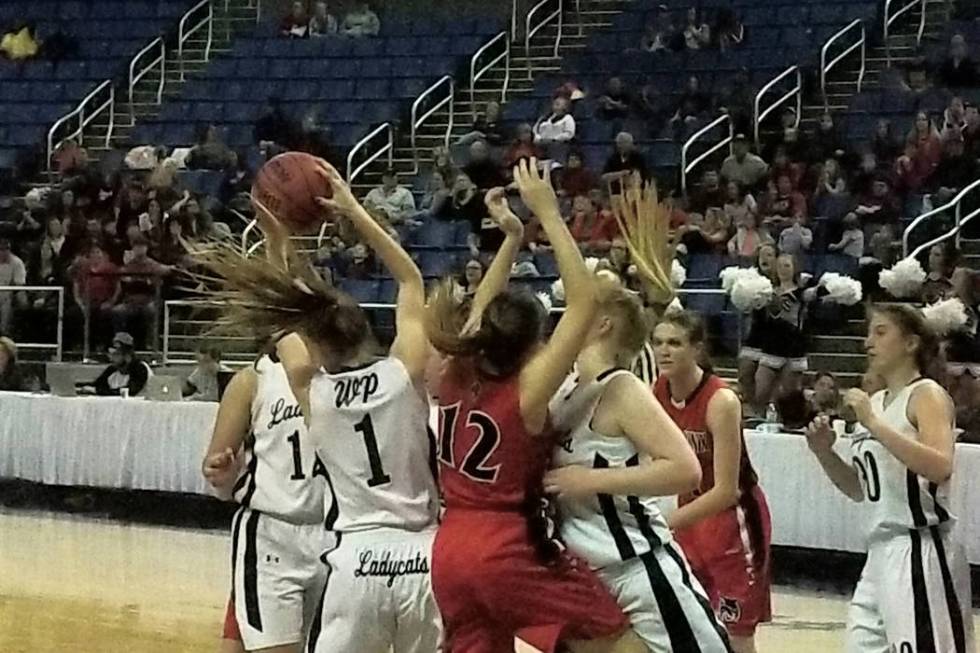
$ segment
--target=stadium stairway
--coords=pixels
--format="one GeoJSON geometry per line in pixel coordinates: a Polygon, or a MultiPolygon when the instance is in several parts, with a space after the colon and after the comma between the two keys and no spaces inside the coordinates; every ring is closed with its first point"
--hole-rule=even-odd
{"type": "MultiPolygon", "coordinates": [[[[559,72],[563,56],[584,50],[589,35],[594,31],[610,26],[614,16],[633,0],[581,0],[579,14],[572,9],[566,12],[558,56],[554,56],[554,44],[557,34],[557,27],[554,23],[541,30],[531,41],[529,53],[525,53],[523,38],[514,39],[511,44],[510,75],[508,80],[506,67],[502,61],[489,71],[479,82],[471,99],[468,82],[458,83],[452,106],[453,123],[450,134],[450,143],[471,130],[474,115],[489,101],[501,99],[502,90],[507,78],[507,98],[532,91],[537,76],[559,72]]],[[[449,106],[434,114],[416,135],[417,150],[413,150],[409,133],[405,130],[397,142],[392,165],[403,175],[409,176],[431,164],[433,148],[443,145],[450,118],[449,106]]],[[[387,167],[387,160],[380,160],[365,171],[352,187],[360,196],[379,184],[382,171],[387,167]]]]}

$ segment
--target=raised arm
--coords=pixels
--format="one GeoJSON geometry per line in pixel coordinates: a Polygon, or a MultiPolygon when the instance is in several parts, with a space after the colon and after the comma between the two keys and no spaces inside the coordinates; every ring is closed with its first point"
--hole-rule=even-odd
{"type": "Polygon", "coordinates": [[[487,306],[507,286],[513,264],[520,250],[523,240],[524,228],[517,216],[511,211],[503,188],[493,188],[486,194],[485,201],[489,214],[505,234],[505,239],[480,283],[474,296],[469,317],[463,329],[464,334],[477,327],[487,306]]]}
{"type": "Polygon", "coordinates": [[[346,182],[335,168],[322,159],[318,171],[330,183],[333,194],[332,199],[319,198],[318,202],[335,213],[346,216],[363,240],[376,254],[398,284],[395,318],[396,335],[389,352],[404,364],[415,383],[422,383],[428,356],[428,341],[424,327],[425,290],[422,275],[414,261],[395,239],[371,216],[355,198],[346,182]]]}
{"type": "Polygon", "coordinates": [[[278,357],[285,371],[290,388],[297,400],[303,412],[305,422],[309,427],[310,411],[310,386],[317,367],[309,348],[303,338],[297,333],[292,333],[285,336],[278,341],[276,348],[278,357]]]}
{"type": "Polygon", "coordinates": [[[860,479],[856,470],[836,453],[833,448],[836,437],[830,423],[830,418],[825,415],[819,415],[809,426],[806,433],[808,446],[814,454],[826,474],[833,484],[844,494],[853,501],[860,502],[864,500],[864,494],[860,479]]]}
{"type": "Polygon", "coordinates": [[[539,173],[536,160],[532,158],[530,162],[522,161],[514,170],[514,177],[526,206],[538,217],[553,247],[566,297],[566,309],[549,341],[522,370],[520,378],[521,410],[524,422],[530,433],[541,433],[544,429],[547,417],[548,403],[572,367],[590,329],[596,306],[596,291],[594,275],[587,268],[577,245],[561,217],[556,195],[552,187],[549,172],[539,173]]]}
{"type": "Polygon", "coordinates": [[[228,384],[220,403],[210,443],[202,464],[202,473],[220,499],[230,500],[240,469],[242,445],[251,428],[251,406],[255,392],[257,380],[255,370],[250,367],[237,372],[228,384]]]}

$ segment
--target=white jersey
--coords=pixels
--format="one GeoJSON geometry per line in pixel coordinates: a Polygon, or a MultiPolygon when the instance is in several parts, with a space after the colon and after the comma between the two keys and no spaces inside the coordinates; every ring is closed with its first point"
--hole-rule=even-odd
{"type": "MultiPolygon", "coordinates": [[[[954,518],[949,509],[948,482],[938,485],[918,476],[867,431],[860,427],[851,440],[852,464],[860,476],[869,513],[868,532],[870,542],[878,541],[900,534],[907,534],[909,530],[952,523],[954,518]]],[[[871,398],[872,410],[883,419],[886,424],[905,437],[917,439],[917,430],[910,422],[908,416],[909,401],[915,389],[934,382],[926,379],[921,379],[908,385],[897,393],[886,407],[884,403],[887,391],[879,391],[871,398]]]]}
{"type": "Polygon", "coordinates": [[[310,431],[331,480],[331,486],[339,506],[339,515],[334,527],[339,532],[361,531],[382,526],[417,531],[435,525],[438,511],[438,496],[432,469],[432,443],[427,427],[429,412],[427,403],[410,377],[403,363],[393,356],[370,364],[333,374],[322,372],[315,375],[310,387],[310,431]]]}
{"type": "MultiPolygon", "coordinates": [[[[671,534],[655,498],[649,497],[600,495],[581,500],[559,500],[562,518],[561,535],[566,544],[594,568],[601,568],[637,557],[660,547],[671,540],[671,534]]],[[[593,468],[605,468],[640,465],[640,456],[630,440],[624,437],[612,437],[596,432],[592,427],[593,417],[607,384],[619,375],[632,373],[621,368],[605,372],[591,382],[581,383],[574,376],[570,377],[552,400],[550,410],[553,425],[560,432],[565,433],[554,453],[553,466],[581,465],[593,468]]]]}
{"type": "Polygon", "coordinates": [[[252,431],[245,444],[246,468],[234,487],[234,499],[244,506],[294,524],[309,524],[324,523],[334,510],[325,510],[325,501],[333,501],[327,491],[326,469],[320,461],[307,430],[301,409],[290,388],[285,370],[281,364],[264,355],[255,364],[257,385],[251,408],[252,431]]]}

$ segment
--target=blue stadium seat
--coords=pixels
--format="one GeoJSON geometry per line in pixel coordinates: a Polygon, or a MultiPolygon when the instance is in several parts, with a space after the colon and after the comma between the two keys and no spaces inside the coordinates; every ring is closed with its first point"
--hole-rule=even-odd
{"type": "Polygon", "coordinates": [[[364,280],[344,278],[340,280],[339,286],[342,291],[347,293],[359,302],[366,303],[375,303],[379,301],[379,297],[381,286],[381,282],[374,280],[364,280]]]}

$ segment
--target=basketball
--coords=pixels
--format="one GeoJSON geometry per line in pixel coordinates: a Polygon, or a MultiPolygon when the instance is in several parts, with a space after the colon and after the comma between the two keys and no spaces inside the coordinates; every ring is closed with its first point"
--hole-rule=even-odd
{"type": "Polygon", "coordinates": [[[263,165],[257,175],[252,187],[252,196],[293,231],[304,232],[319,224],[324,217],[326,211],[315,202],[316,197],[332,197],[332,190],[327,180],[317,172],[318,163],[316,158],[309,154],[301,152],[286,152],[273,158],[263,165]]]}

